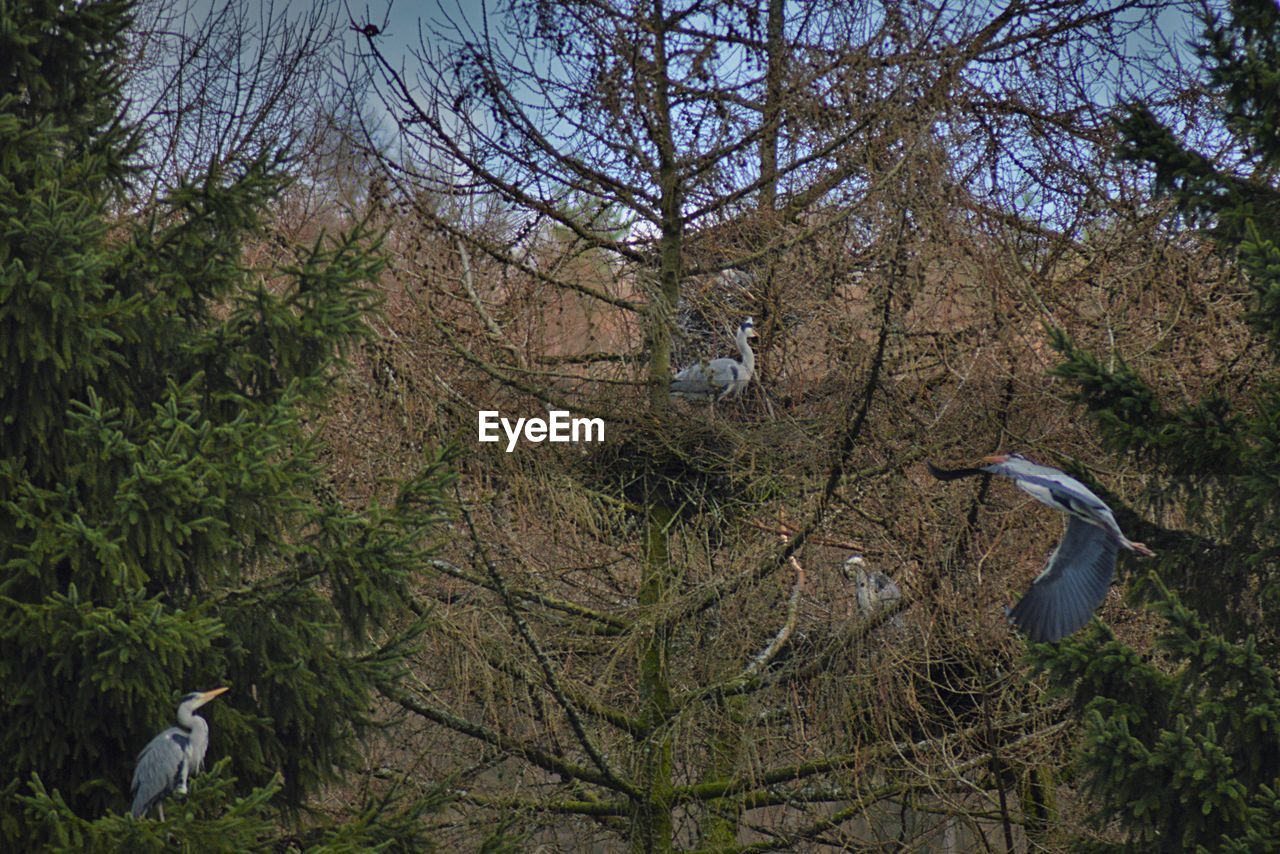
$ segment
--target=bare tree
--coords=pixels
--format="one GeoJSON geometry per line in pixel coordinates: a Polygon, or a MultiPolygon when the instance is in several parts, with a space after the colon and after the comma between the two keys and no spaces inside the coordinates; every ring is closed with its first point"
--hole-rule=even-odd
{"type": "Polygon", "coordinates": [[[420,690],[388,695],[424,726],[416,735],[435,772],[459,775],[474,816],[511,815],[554,836],[624,838],[635,850],[762,850],[817,843],[845,846],[997,831],[1006,842],[1045,838],[1046,768],[1064,743],[1064,724],[1015,662],[1016,647],[993,606],[1011,573],[975,582],[960,574],[985,544],[939,532],[990,503],[985,489],[964,499],[923,497],[910,472],[926,453],[1053,435],[1054,421],[1022,403],[1043,397],[1024,369],[1045,313],[1061,319],[1060,289],[1087,253],[1077,238],[1121,177],[1099,167],[1108,136],[1090,81],[1072,75],[1071,54],[1097,55],[1102,75],[1145,19],[1141,3],[1016,2],[999,9],[833,3],[521,1],[478,23],[441,12],[411,75],[382,51],[379,28],[353,22],[387,114],[398,119],[397,155],[381,154],[403,295],[399,343],[374,357],[380,381],[406,388],[412,375],[429,405],[387,404],[422,432],[470,430],[478,407],[525,413],[538,404],[607,417],[611,440],[602,450],[470,455],[463,467],[459,526],[466,540],[422,590],[434,601],[429,638],[440,658],[422,665],[420,690]],[[762,328],[762,380],[739,405],[714,414],[672,406],[666,392],[680,343],[751,313],[762,328]],[[865,618],[854,613],[852,586],[835,572],[848,545],[870,553],[906,592],[901,605],[865,618]],[[1040,207],[1029,216],[1011,203],[1030,193],[1040,207]],[[1035,296],[1044,310],[1032,320],[1017,308],[1035,296]]]}
{"type": "Polygon", "coordinates": [[[129,95],[132,104],[131,117],[141,128],[145,182],[138,188],[144,200],[177,186],[190,174],[198,174],[212,166],[222,169],[285,149],[300,166],[312,167],[309,181],[313,186],[327,179],[340,183],[353,158],[343,155],[360,123],[355,117],[363,93],[358,81],[333,74],[340,67],[345,19],[339,15],[341,5],[331,0],[302,4],[240,0],[180,4],[146,0],[138,4],[130,34],[129,95]]]}

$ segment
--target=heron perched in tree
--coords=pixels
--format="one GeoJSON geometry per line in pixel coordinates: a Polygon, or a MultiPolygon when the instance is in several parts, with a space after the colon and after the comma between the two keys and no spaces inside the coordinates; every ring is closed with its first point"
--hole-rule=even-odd
{"type": "Polygon", "coordinates": [[[689,366],[680,371],[671,382],[670,393],[674,396],[692,400],[709,401],[718,401],[730,396],[736,396],[750,381],[753,375],[755,360],[748,339],[755,335],[753,319],[748,317],[738,327],[736,342],[741,355],[741,361],[730,358],[719,358],[689,366]]]}
{"type": "Polygon", "coordinates": [[[1122,547],[1146,556],[1154,556],[1154,552],[1141,543],[1129,540],[1120,529],[1110,508],[1083,484],[1058,469],[1037,464],[1018,454],[987,456],[982,467],[944,470],[927,463],[930,472],[936,479],[949,480],[987,473],[1003,475],[1012,479],[1018,487],[1041,502],[1068,515],[1065,534],[1043,570],[1026,593],[1008,614],[1012,622],[1034,642],[1055,642],[1071,634],[1086,624],[1105,597],[1114,573],[1118,549],[1122,547]]]}
{"type": "Polygon", "coordinates": [[[864,615],[869,615],[880,608],[885,607],[901,599],[902,594],[896,583],[884,572],[867,569],[865,558],[860,555],[853,555],[845,560],[843,567],[845,576],[854,582],[856,603],[859,611],[864,615]]]}
{"type": "Polygon", "coordinates": [[[177,712],[178,726],[166,729],[151,740],[138,756],[131,787],[133,796],[132,813],[133,817],[142,817],[153,805],[159,809],[160,820],[164,820],[162,800],[173,791],[186,794],[189,775],[200,772],[208,746],[209,730],[207,722],[194,711],[229,689],[222,687],[203,693],[197,692],[186,695],[179,704],[177,712]]]}

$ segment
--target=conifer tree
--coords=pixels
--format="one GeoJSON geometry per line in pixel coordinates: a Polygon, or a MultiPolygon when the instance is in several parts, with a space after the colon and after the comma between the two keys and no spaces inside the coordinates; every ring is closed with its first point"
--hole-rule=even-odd
{"type": "MultiPolygon", "coordinates": [[[[124,817],[135,755],[156,732],[171,724],[178,696],[226,684],[232,691],[204,710],[213,730],[209,774],[196,780],[187,813],[171,818],[191,846],[217,838],[227,848],[260,838],[266,824],[254,817],[279,783],[278,805],[293,808],[352,763],[360,733],[371,723],[374,683],[395,680],[415,629],[406,588],[439,515],[444,466],[436,459],[401,489],[394,506],[347,507],[327,491],[313,416],[332,393],[343,353],[369,333],[365,318],[377,303],[369,282],[379,271],[376,243],[363,228],[294,252],[291,263],[266,270],[247,267],[243,247],[264,235],[264,214],[287,180],[283,153],[207,173],[143,216],[129,209],[128,187],[137,165],[137,139],[122,117],[120,50],[132,3],[120,0],[68,4],[23,0],[0,8],[0,561],[0,849],[28,851],[40,845],[110,847],[144,826],[124,817]],[[230,790],[258,790],[228,812],[230,790]],[[83,822],[116,815],[96,830],[83,822]]],[[[348,835],[354,845],[371,845],[390,834],[412,839],[411,826],[371,828],[373,810],[348,835]]]]}
{"type": "MultiPolygon", "coordinates": [[[[1057,373],[1073,381],[1111,448],[1152,462],[1166,496],[1177,501],[1204,537],[1164,531],[1147,538],[1161,553],[1159,574],[1132,585],[1135,595],[1150,602],[1163,623],[1155,658],[1137,653],[1098,626],[1056,649],[1037,652],[1058,685],[1072,686],[1086,724],[1081,762],[1101,803],[1100,818],[1117,821],[1129,843],[1162,850],[1269,851],[1280,838],[1280,686],[1275,670],[1280,594],[1276,572],[1280,543],[1276,512],[1280,506],[1280,404],[1274,371],[1251,400],[1232,400],[1219,392],[1188,405],[1170,406],[1135,372],[1122,364],[1112,371],[1059,335],[1056,341],[1065,358],[1057,373]],[[1182,599],[1203,610],[1200,617],[1182,599]]],[[[1220,104],[1223,126],[1235,143],[1240,162],[1232,168],[1192,148],[1164,125],[1153,110],[1137,104],[1120,120],[1121,158],[1153,168],[1157,192],[1172,195],[1185,222],[1204,229],[1237,264],[1255,299],[1248,319],[1261,346],[1280,356],[1280,149],[1280,12],[1273,0],[1233,0],[1225,17],[1209,16],[1198,51],[1220,104]]]]}

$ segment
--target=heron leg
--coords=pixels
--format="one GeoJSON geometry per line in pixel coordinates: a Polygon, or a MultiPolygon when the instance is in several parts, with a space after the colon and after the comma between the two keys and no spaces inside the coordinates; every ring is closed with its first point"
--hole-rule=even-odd
{"type": "Polygon", "coordinates": [[[1141,555],[1148,557],[1154,557],[1156,553],[1144,544],[1139,542],[1126,540],[1125,542],[1129,548],[1141,555]]]}
{"type": "Polygon", "coordinates": [[[165,821],[165,817],[163,808],[163,804],[157,804],[157,808],[159,816],[160,821],[165,821]]]}

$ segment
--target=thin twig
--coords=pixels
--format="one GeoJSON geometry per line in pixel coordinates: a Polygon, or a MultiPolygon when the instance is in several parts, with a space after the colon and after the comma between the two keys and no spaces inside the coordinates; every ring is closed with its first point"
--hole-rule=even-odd
{"type": "Polygon", "coordinates": [[[604,777],[612,783],[613,787],[639,798],[639,792],[633,784],[621,778],[610,766],[587,732],[576,707],[571,701],[562,687],[554,664],[536,639],[501,574],[488,555],[470,514],[459,496],[459,510],[471,536],[472,542],[492,581],[494,586],[519,634],[534,656],[543,672],[548,688],[564,712],[583,749],[604,777]]]}

